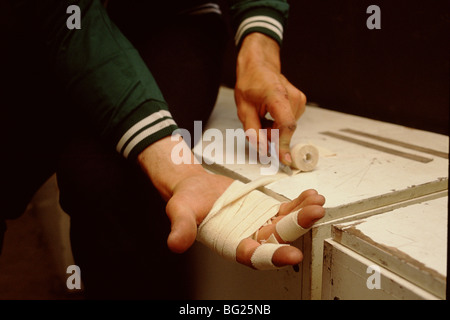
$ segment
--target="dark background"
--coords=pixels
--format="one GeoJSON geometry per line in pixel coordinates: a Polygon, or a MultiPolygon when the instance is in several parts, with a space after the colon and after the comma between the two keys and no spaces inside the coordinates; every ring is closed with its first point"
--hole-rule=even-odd
{"type": "MultiPolygon", "coordinates": [[[[308,100],[325,108],[448,135],[449,131],[449,41],[450,1],[442,0],[420,1],[398,1],[329,0],[313,1],[290,0],[291,9],[282,49],[282,71],[292,83],[306,94],[308,100]],[[369,30],[366,26],[366,20],[370,15],[366,11],[369,5],[378,5],[381,10],[381,30],[369,30]]],[[[224,83],[229,86],[234,86],[235,68],[235,50],[230,42],[224,72],[224,83]]]]}

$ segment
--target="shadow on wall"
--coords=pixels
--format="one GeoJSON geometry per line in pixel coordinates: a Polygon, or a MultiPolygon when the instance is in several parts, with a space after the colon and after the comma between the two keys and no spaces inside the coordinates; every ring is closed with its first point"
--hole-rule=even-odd
{"type": "MultiPolygon", "coordinates": [[[[316,103],[325,108],[448,135],[449,107],[449,43],[448,38],[450,5],[448,1],[386,1],[327,0],[318,2],[308,1],[289,1],[291,9],[282,50],[282,64],[283,72],[291,82],[305,93],[309,101],[316,103]],[[371,15],[365,12],[370,5],[377,5],[380,9],[381,29],[367,29],[366,22],[371,15]]],[[[233,48],[229,48],[224,75],[224,83],[232,87],[234,83],[234,68],[228,67],[234,63],[233,48]]]]}

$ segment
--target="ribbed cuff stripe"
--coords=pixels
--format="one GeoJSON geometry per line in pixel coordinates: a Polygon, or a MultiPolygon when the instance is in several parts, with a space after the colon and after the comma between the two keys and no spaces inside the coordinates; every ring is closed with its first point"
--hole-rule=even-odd
{"type": "Polygon", "coordinates": [[[279,42],[281,42],[283,38],[283,27],[281,23],[275,19],[267,16],[254,16],[246,19],[242,21],[237,30],[235,37],[235,44],[238,45],[242,37],[245,33],[251,29],[260,28],[267,29],[274,33],[279,39],[279,42]]]}
{"type": "Polygon", "coordinates": [[[173,126],[177,126],[171,115],[169,111],[165,110],[160,110],[160,111],[153,113],[140,121],[127,130],[121,138],[116,146],[116,150],[120,153],[127,159],[130,153],[137,145],[148,137],[154,134],[159,131],[163,130],[168,127],[173,126]]]}

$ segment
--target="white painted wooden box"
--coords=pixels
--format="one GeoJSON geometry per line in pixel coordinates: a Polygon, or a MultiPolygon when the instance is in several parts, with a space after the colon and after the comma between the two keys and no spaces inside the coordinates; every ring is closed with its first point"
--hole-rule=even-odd
{"type": "MultiPolygon", "coordinates": [[[[292,269],[269,272],[257,272],[229,263],[198,245],[192,251],[198,267],[198,298],[217,299],[227,298],[246,299],[321,299],[322,284],[323,241],[331,237],[331,225],[377,214],[442,196],[448,188],[448,152],[449,140],[446,136],[323,109],[318,107],[309,106],[298,122],[298,128],[292,140],[292,146],[298,143],[309,143],[318,147],[320,156],[318,166],[312,172],[302,172],[290,177],[279,172],[279,180],[265,187],[263,191],[281,201],[287,201],[295,198],[305,189],[314,188],[326,197],[326,215],[314,228],[295,243],[304,253],[304,260],[298,273],[292,269]]],[[[232,89],[222,88],[215,108],[208,123],[204,125],[203,130],[214,128],[225,136],[225,130],[243,128],[237,117],[232,89]]],[[[207,169],[246,182],[258,179],[261,175],[262,164],[252,164],[247,161],[243,164],[232,163],[210,164],[203,163],[207,169]]],[[[207,160],[203,152],[209,143],[204,141],[193,148],[199,159],[207,160]]],[[[228,150],[223,143],[222,156],[224,160],[227,156],[236,157],[232,149],[228,150]]]]}
{"type": "Polygon", "coordinates": [[[445,196],[363,219],[332,226],[332,239],[326,240],[324,246],[323,280],[322,299],[446,299],[447,251],[448,197],[445,196]]]}
{"type": "Polygon", "coordinates": [[[324,240],[324,270],[322,297],[323,300],[437,300],[438,298],[426,291],[385,268],[375,264],[370,260],[348,248],[331,239],[324,240]]]}

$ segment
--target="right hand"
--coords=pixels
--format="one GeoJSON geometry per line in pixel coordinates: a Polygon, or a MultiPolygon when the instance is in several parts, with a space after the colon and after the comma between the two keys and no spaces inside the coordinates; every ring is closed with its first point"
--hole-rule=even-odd
{"type": "MultiPolygon", "coordinates": [[[[168,246],[173,252],[182,253],[192,246],[197,236],[197,228],[210,211],[215,202],[229,186],[234,181],[230,178],[209,173],[198,164],[183,164],[177,165],[172,162],[170,157],[172,148],[179,142],[171,141],[170,137],[162,139],[148,147],[139,155],[138,160],[142,168],[162,195],[167,201],[166,212],[171,222],[171,231],[167,239],[168,246]]],[[[274,219],[274,224],[262,227],[259,232],[259,240],[267,239],[271,233],[276,233],[275,228],[276,222],[289,212],[303,208],[298,223],[307,229],[317,220],[324,216],[323,206],[325,199],[314,190],[309,190],[304,192],[296,199],[281,206],[278,214],[274,219]]],[[[303,257],[300,250],[292,246],[286,246],[277,250],[273,258],[273,263],[277,266],[294,265],[300,263],[303,257]]],[[[251,267],[251,256],[260,243],[252,239],[248,238],[241,241],[236,251],[236,260],[240,263],[251,267]]]]}

